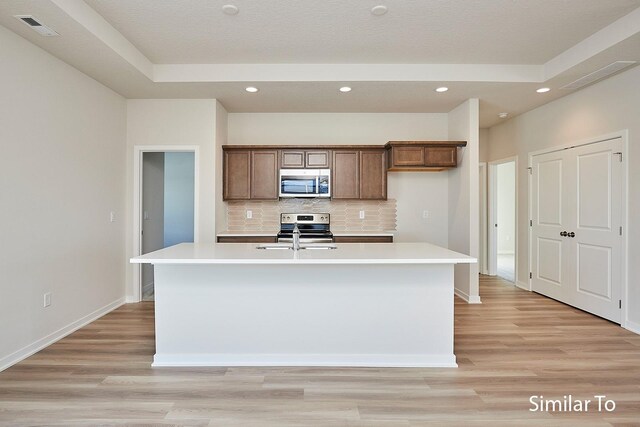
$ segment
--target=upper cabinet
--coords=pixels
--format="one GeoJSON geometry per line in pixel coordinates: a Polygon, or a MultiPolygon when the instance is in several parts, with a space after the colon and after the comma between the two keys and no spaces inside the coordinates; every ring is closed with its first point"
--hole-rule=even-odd
{"type": "Polygon", "coordinates": [[[256,149],[224,149],[223,164],[223,200],[278,200],[278,150],[272,149],[268,150],[256,149]]]}
{"type": "Polygon", "coordinates": [[[337,149],[333,151],[332,186],[332,199],[353,199],[386,200],[387,196],[386,165],[386,153],[384,148],[355,150],[351,149],[337,149]]]}
{"type": "Polygon", "coordinates": [[[385,146],[388,151],[388,171],[437,171],[457,167],[457,148],[466,146],[466,141],[389,141],[385,146]]]}
{"type": "Polygon", "coordinates": [[[289,149],[285,150],[281,150],[281,157],[280,168],[329,168],[331,164],[331,154],[330,150],[306,150],[289,149]]]}

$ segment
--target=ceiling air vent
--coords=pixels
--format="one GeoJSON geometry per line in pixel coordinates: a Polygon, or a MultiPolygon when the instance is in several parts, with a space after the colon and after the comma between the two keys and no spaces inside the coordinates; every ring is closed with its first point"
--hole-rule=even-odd
{"type": "Polygon", "coordinates": [[[15,15],[15,17],[27,25],[42,36],[58,36],[58,33],[52,29],[40,23],[37,19],[30,15],[15,15]]]}
{"type": "Polygon", "coordinates": [[[604,67],[578,79],[573,82],[561,87],[561,89],[577,89],[595,82],[613,74],[630,66],[637,63],[635,61],[616,61],[604,67]]]}

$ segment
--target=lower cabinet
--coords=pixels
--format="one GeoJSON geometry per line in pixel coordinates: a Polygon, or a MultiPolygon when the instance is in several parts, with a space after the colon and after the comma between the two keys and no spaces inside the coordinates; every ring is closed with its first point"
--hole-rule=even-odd
{"type": "Polygon", "coordinates": [[[334,236],[334,242],[337,243],[393,243],[393,236],[334,236]]]}
{"type": "Polygon", "coordinates": [[[274,235],[275,236],[217,236],[217,243],[276,243],[278,238],[274,235]]]}

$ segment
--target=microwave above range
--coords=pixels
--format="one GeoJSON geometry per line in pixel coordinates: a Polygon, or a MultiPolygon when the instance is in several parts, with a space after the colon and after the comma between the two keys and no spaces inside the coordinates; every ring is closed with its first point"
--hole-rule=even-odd
{"type": "Polygon", "coordinates": [[[330,169],[281,169],[279,173],[279,197],[283,198],[304,197],[317,197],[330,198],[330,169]]]}

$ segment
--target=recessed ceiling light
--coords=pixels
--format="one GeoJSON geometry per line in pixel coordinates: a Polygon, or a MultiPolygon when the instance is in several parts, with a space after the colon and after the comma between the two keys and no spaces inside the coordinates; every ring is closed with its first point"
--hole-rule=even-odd
{"type": "Polygon", "coordinates": [[[547,87],[543,87],[536,90],[537,93],[545,93],[551,90],[547,87]]]}
{"type": "Polygon", "coordinates": [[[246,87],[245,90],[250,93],[255,93],[259,91],[259,89],[257,87],[249,86],[250,87],[246,87]]]}
{"type": "Polygon", "coordinates": [[[352,88],[347,86],[342,86],[344,87],[340,87],[339,90],[340,92],[345,93],[349,92],[353,89],[352,88]]]}
{"type": "Polygon", "coordinates": [[[506,112],[502,112],[498,114],[498,117],[503,119],[508,117],[508,113],[506,112]]]}
{"type": "Polygon", "coordinates": [[[448,91],[448,87],[439,87],[435,89],[435,91],[440,93],[448,91]]]}
{"type": "Polygon", "coordinates": [[[381,16],[387,13],[388,10],[386,6],[382,5],[377,5],[371,9],[371,13],[376,16],[381,16]]]}
{"type": "Polygon", "coordinates": [[[235,15],[239,13],[239,10],[237,6],[229,4],[225,5],[223,5],[222,8],[223,12],[228,15],[235,15]]]}

